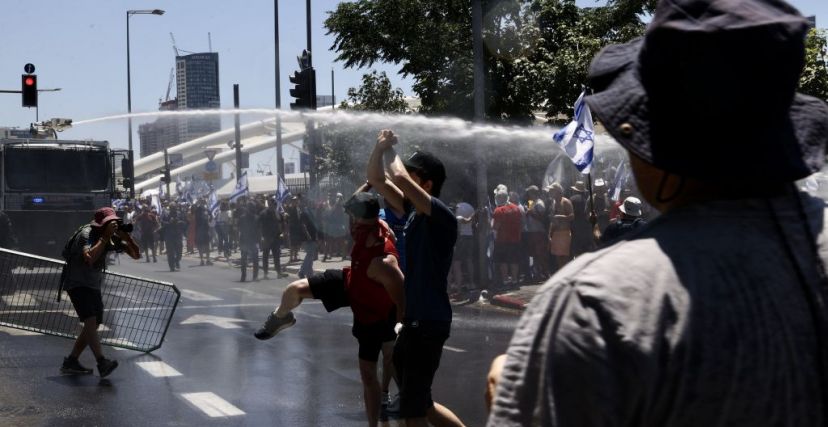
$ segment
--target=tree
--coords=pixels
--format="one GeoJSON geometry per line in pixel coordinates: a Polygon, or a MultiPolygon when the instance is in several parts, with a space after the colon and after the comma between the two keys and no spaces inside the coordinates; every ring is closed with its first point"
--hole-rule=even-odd
{"type": "Polygon", "coordinates": [[[399,88],[393,89],[390,80],[385,72],[379,73],[373,71],[369,73],[362,76],[362,85],[358,88],[349,88],[347,94],[347,100],[341,103],[340,108],[362,111],[369,111],[393,113],[405,113],[409,109],[404,97],[403,91],[399,88]]]}
{"type": "MultiPolygon", "coordinates": [[[[606,7],[582,9],[577,7],[574,0],[484,0],[484,35],[487,82],[486,97],[487,115],[490,120],[507,120],[513,122],[527,122],[535,118],[532,112],[542,109],[552,118],[561,113],[571,114],[571,105],[584,83],[589,63],[600,48],[610,43],[626,41],[643,33],[642,16],[654,10],[656,0],[610,0],[606,7]]],[[[367,67],[378,61],[400,65],[400,73],[414,78],[413,90],[422,101],[421,113],[448,114],[470,119],[473,114],[473,64],[471,38],[471,5],[469,0],[358,0],[339,4],[324,23],[330,34],[336,35],[333,47],[347,67],[367,67]]]]}
{"type": "Polygon", "coordinates": [[[806,47],[805,64],[801,78],[798,91],[802,93],[816,97],[828,101],[828,57],[826,57],[828,46],[828,42],[826,39],[826,31],[813,29],[809,32],[806,42],[806,47]]]}

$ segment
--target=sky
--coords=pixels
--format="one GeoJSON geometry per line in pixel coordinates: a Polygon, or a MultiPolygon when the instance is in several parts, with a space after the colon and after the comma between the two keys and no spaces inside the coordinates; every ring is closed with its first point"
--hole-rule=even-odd
{"type": "MultiPolygon", "coordinates": [[[[130,18],[132,112],[156,112],[159,99],[165,97],[170,70],[175,64],[170,32],[174,34],[178,49],[195,52],[208,51],[208,31],[212,39],[212,50],[219,53],[221,106],[233,108],[233,84],[240,84],[241,108],[271,108],[275,105],[274,62],[274,0],[71,0],[1,0],[0,15],[4,17],[0,47],[0,89],[19,90],[24,64],[34,63],[40,89],[61,88],[60,92],[40,92],[40,120],[56,117],[70,118],[76,121],[125,113],[127,109],[126,36],[126,11],[134,9],[164,9],[164,16],[137,15],[130,18]]],[[[312,0],[312,40],[319,95],[331,93],[331,69],[335,75],[335,94],[338,101],[343,99],[349,87],[358,86],[362,75],[372,69],[344,69],[332,51],[333,37],[325,34],[323,21],[340,0],[312,0]]],[[[282,106],[290,104],[288,75],[297,68],[296,57],[306,47],[305,0],[280,0],[280,20],[282,106]]],[[[125,120],[77,126],[60,135],[62,139],[86,139],[107,140],[116,148],[127,148],[127,125],[125,120]]],[[[21,107],[20,94],[0,94],[0,126],[25,127],[35,120],[35,110],[21,107]]],[[[828,27],[828,3],[824,0],[791,0],[805,16],[816,15],[818,27],[828,27]]],[[[410,96],[412,80],[398,75],[400,64],[378,64],[373,69],[386,71],[394,85],[410,96]]],[[[593,6],[603,1],[577,0],[579,6],[593,6]]],[[[135,120],[133,143],[137,156],[139,145],[135,120]]],[[[232,118],[224,119],[224,127],[232,126],[232,118]]]]}

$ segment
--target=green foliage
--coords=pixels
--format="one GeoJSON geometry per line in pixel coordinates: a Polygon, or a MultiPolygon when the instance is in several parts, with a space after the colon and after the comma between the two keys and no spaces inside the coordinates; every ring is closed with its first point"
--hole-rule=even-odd
{"type": "MultiPolygon", "coordinates": [[[[651,13],[657,0],[610,0],[608,6],[582,9],[577,7],[574,0],[484,0],[483,33],[485,48],[487,118],[522,123],[534,120],[533,111],[543,110],[551,117],[571,113],[571,105],[581,90],[591,58],[604,45],[628,40],[643,33],[642,14],[651,13]]],[[[358,0],[340,3],[324,23],[335,38],[333,48],[347,67],[368,67],[377,62],[400,64],[400,73],[414,78],[413,90],[422,101],[421,114],[447,114],[470,119],[473,113],[473,70],[471,20],[471,4],[469,0],[358,0]]]]}
{"type": "Polygon", "coordinates": [[[799,92],[819,98],[823,100],[828,100],[828,59],[825,54],[828,53],[828,43],[825,30],[812,29],[806,40],[806,51],[805,64],[800,81],[799,92]]]}
{"type": "Polygon", "coordinates": [[[404,113],[409,109],[405,101],[403,91],[399,88],[393,89],[390,81],[385,72],[379,73],[372,71],[371,73],[362,75],[362,85],[358,88],[349,88],[347,95],[347,100],[341,103],[340,108],[345,109],[351,109],[361,111],[368,111],[394,113],[404,113]]]}

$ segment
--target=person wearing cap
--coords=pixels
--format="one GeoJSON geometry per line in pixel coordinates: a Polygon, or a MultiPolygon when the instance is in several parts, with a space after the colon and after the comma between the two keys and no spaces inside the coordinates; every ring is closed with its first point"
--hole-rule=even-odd
{"type": "Polygon", "coordinates": [[[536,185],[531,185],[525,189],[526,202],[525,206],[526,214],[526,222],[525,243],[529,256],[532,257],[532,275],[535,280],[539,281],[547,279],[549,275],[549,268],[547,246],[548,248],[547,229],[546,206],[543,200],[540,196],[540,190],[536,185]]]}
{"type": "Polygon", "coordinates": [[[281,303],[269,316],[261,328],[254,334],[257,339],[266,340],[297,323],[292,310],[299,306],[303,299],[311,298],[321,300],[327,311],[331,312],[342,307],[350,307],[353,313],[353,323],[352,334],[359,342],[358,359],[369,426],[378,426],[381,406],[381,387],[377,373],[377,363],[382,352],[384,365],[383,371],[384,375],[391,370],[393,343],[396,337],[395,325],[403,318],[405,296],[403,286],[403,274],[399,267],[393,232],[379,218],[379,199],[375,194],[369,193],[367,185],[362,187],[345,203],[344,208],[350,218],[350,231],[354,241],[351,253],[351,265],[343,269],[331,269],[291,283],[282,294],[281,303]]]}
{"type": "Polygon", "coordinates": [[[571,223],[571,231],[572,235],[571,242],[571,256],[576,257],[586,252],[593,250],[595,246],[593,231],[593,226],[590,222],[590,212],[589,198],[583,181],[576,181],[574,185],[570,188],[571,192],[569,199],[572,205],[573,217],[571,223]]]}
{"type": "Polygon", "coordinates": [[[79,319],[84,325],[69,356],[64,359],[61,372],[65,374],[91,374],[93,370],[83,366],[79,361],[79,357],[88,345],[96,360],[100,377],[107,377],[118,365],[117,361],[105,358],[103,354],[97,330],[103,319],[104,310],[101,291],[105,275],[107,253],[112,251],[125,252],[134,259],[140,259],[139,248],[129,233],[119,228],[120,219],[111,207],[102,207],[95,212],[93,221],[81,227],[75,234],[68,254],[66,275],[62,287],[68,294],[79,319]]]}
{"type": "Polygon", "coordinates": [[[611,205],[608,195],[608,191],[606,182],[603,178],[599,178],[594,181],[593,190],[593,207],[595,215],[594,221],[599,231],[603,231],[610,223],[609,213],[611,205]]]}
{"type": "Polygon", "coordinates": [[[630,154],[632,172],[643,199],[662,215],[614,245],[576,259],[543,286],[523,314],[498,374],[496,365],[491,375],[499,380],[488,426],[552,425],[584,427],[614,425],[661,426],[824,426],[828,421],[828,332],[826,300],[828,249],[825,202],[797,190],[794,182],[822,169],[828,137],[828,106],[824,101],[795,93],[803,65],[809,21],[783,0],[661,0],[643,38],[606,48],[593,60],[588,76],[594,93],[585,100],[608,131],[630,154]]]}
{"type": "Polygon", "coordinates": [[[517,205],[509,202],[509,194],[505,191],[500,191],[495,194],[496,207],[492,215],[491,226],[495,233],[493,253],[493,261],[498,267],[500,274],[500,286],[510,288],[519,282],[518,276],[521,251],[522,213],[517,205]]]}
{"type": "Polygon", "coordinates": [[[453,412],[432,400],[431,387],[442,353],[443,345],[450,335],[452,312],[447,289],[458,226],[456,217],[439,198],[446,175],[444,164],[430,152],[417,151],[403,163],[393,147],[397,142],[397,136],[391,130],[382,130],[368,162],[368,182],[384,197],[402,197],[415,207],[405,228],[406,239],[405,312],[403,326],[394,347],[394,366],[400,382],[400,416],[409,427],[425,425],[429,422],[436,425],[464,425],[453,412]]]}
{"type": "Polygon", "coordinates": [[[617,241],[623,236],[647,224],[647,221],[641,218],[642,214],[642,203],[640,199],[632,196],[626,198],[620,208],[620,217],[607,226],[603,231],[599,233],[599,242],[604,245],[617,241]]]}

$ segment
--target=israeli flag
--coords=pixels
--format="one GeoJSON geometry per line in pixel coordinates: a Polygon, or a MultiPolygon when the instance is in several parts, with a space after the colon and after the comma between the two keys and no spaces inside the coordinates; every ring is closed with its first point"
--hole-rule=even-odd
{"type": "Polygon", "coordinates": [[[287,199],[292,195],[281,176],[279,176],[278,181],[276,193],[277,206],[282,210],[282,206],[287,199]]]}
{"type": "Polygon", "coordinates": [[[217,196],[215,189],[212,189],[210,193],[209,199],[209,203],[211,215],[215,218],[218,214],[220,205],[217,196]]]}
{"type": "Polygon", "coordinates": [[[614,202],[620,200],[621,194],[624,187],[629,177],[630,172],[627,167],[625,162],[623,160],[617,168],[615,176],[613,181],[614,187],[611,198],[614,202]]]}
{"type": "Polygon", "coordinates": [[[151,206],[155,208],[159,217],[163,214],[162,210],[162,206],[160,200],[160,192],[159,194],[155,194],[151,196],[151,206]]]}
{"type": "Polygon", "coordinates": [[[594,126],[592,116],[589,108],[584,100],[586,93],[586,89],[580,96],[576,102],[574,108],[574,119],[565,127],[553,135],[554,141],[561,146],[577,168],[582,174],[586,174],[590,173],[593,161],[594,145],[594,126]]]}
{"type": "Polygon", "coordinates": [[[240,176],[237,182],[236,186],[234,190],[231,194],[230,199],[231,202],[235,202],[239,198],[248,194],[248,184],[247,173],[245,170],[240,176]]]}

